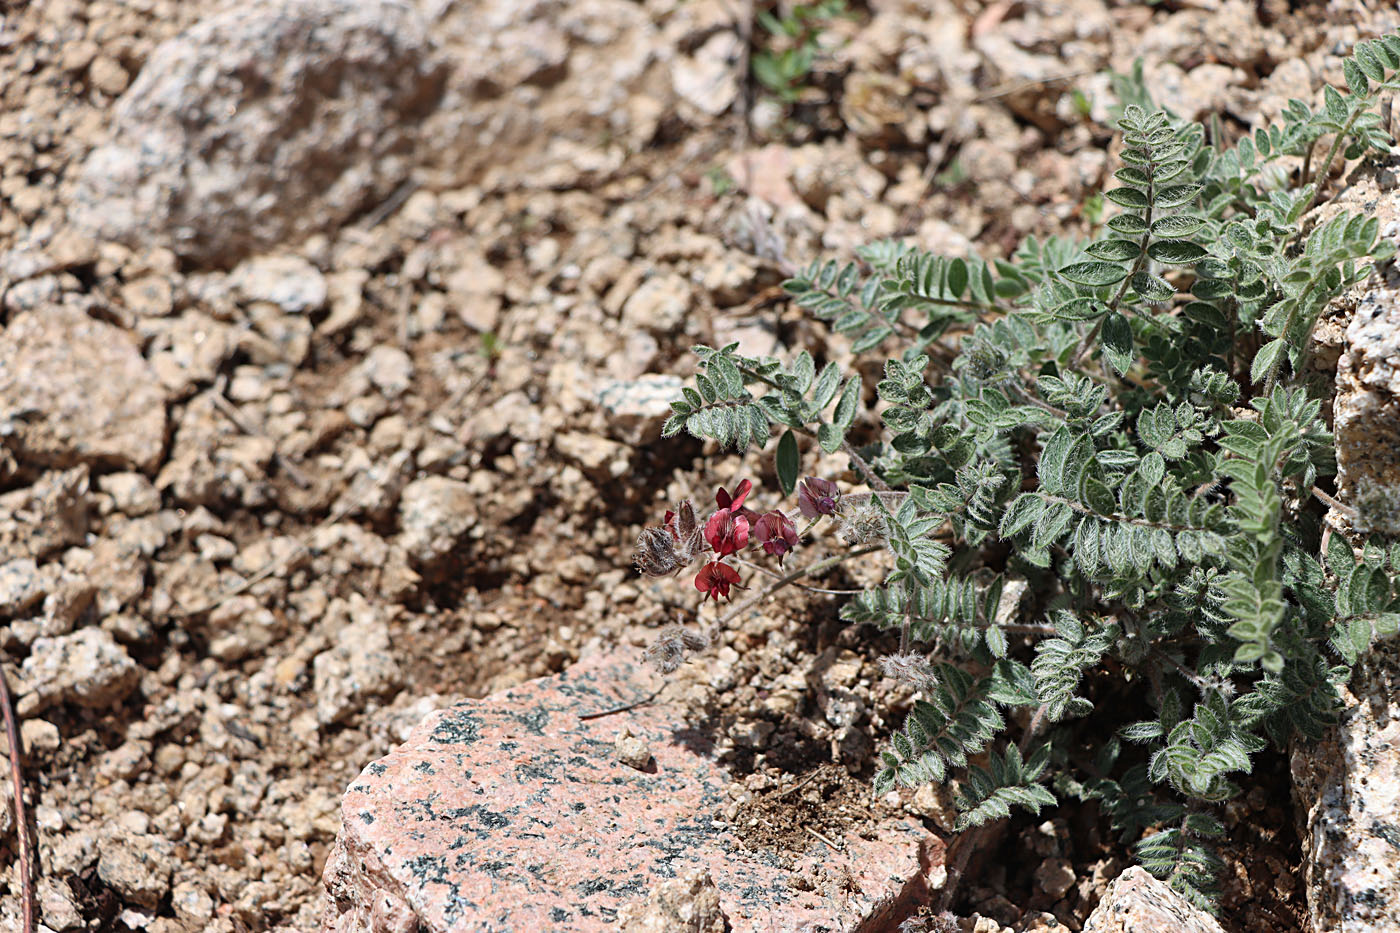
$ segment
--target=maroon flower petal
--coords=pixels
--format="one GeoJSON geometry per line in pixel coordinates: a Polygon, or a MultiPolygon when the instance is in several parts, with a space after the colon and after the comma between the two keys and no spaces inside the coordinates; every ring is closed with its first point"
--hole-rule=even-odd
{"type": "Polygon", "coordinates": [[[741,577],[734,568],[717,561],[706,564],[697,574],[694,580],[695,588],[705,594],[705,598],[729,598],[731,586],[737,586],[741,577]]]}
{"type": "Polygon", "coordinates": [[[729,509],[720,509],[712,515],[706,524],[704,533],[706,541],[721,557],[738,552],[747,545],[750,531],[749,521],[745,517],[733,515],[729,509]]]}
{"type": "Polygon", "coordinates": [[[721,487],[716,494],[716,501],[719,509],[728,509],[731,513],[744,515],[752,521],[754,516],[751,510],[744,508],[743,504],[752,489],[751,481],[744,479],[736,486],[733,496],[721,487]]]}
{"type": "Polygon", "coordinates": [[[799,485],[798,493],[799,507],[804,517],[814,519],[822,515],[834,515],[837,510],[837,503],[839,499],[839,489],[833,481],[812,476],[804,479],[799,485]]]}

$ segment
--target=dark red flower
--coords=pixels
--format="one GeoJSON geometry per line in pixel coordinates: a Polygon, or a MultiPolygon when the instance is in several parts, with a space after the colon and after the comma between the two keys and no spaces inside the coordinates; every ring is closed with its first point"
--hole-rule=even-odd
{"type": "Polygon", "coordinates": [[[778,557],[780,566],[785,555],[794,548],[798,540],[798,533],[794,522],[780,511],[775,510],[766,513],[758,519],[753,528],[754,536],[768,554],[778,557]]]}
{"type": "Polygon", "coordinates": [[[750,531],[750,524],[748,518],[733,514],[729,508],[721,508],[712,515],[707,522],[704,531],[704,537],[717,554],[721,557],[736,553],[747,545],[750,531]]]}
{"type": "Polygon", "coordinates": [[[712,596],[716,598],[730,598],[730,586],[739,586],[740,576],[735,569],[719,561],[715,561],[704,565],[695,577],[694,586],[705,595],[706,600],[712,596]]]}
{"type": "Polygon", "coordinates": [[[757,519],[757,514],[752,510],[744,507],[743,504],[752,488],[752,482],[746,479],[737,484],[733,497],[721,487],[716,494],[716,501],[719,509],[728,511],[735,516],[743,517],[751,526],[757,519]]]}
{"type": "Polygon", "coordinates": [[[809,475],[799,484],[798,493],[799,507],[803,516],[810,520],[823,515],[836,515],[840,495],[838,487],[833,481],[809,475]]]}

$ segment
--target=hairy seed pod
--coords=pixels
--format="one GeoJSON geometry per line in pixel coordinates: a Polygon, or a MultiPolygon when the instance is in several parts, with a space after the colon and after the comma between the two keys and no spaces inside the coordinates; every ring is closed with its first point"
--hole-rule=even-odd
{"type": "Polygon", "coordinates": [[[633,563],[642,574],[655,577],[672,575],[684,567],[689,561],[683,560],[677,552],[675,540],[667,529],[660,527],[651,527],[643,530],[637,540],[633,563]]]}

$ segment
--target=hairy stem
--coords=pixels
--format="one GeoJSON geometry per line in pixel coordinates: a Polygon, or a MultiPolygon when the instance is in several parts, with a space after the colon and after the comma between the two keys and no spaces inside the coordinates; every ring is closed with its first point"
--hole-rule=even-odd
{"type": "Polygon", "coordinates": [[[838,565],[846,560],[883,550],[883,545],[871,545],[818,561],[806,567],[791,572],[779,578],[757,593],[740,603],[735,604],[711,625],[707,634],[713,641],[726,625],[743,612],[787,586],[802,578],[822,572],[838,565]]]}
{"type": "MultiPolygon", "coordinates": [[[[833,589],[813,586],[795,582],[787,584],[804,591],[825,595],[857,595],[865,592],[865,589],[833,589]]],[[[779,580],[783,579],[782,575],[758,563],[736,556],[735,560],[741,565],[771,578],[779,580]]]]}
{"type": "Polygon", "coordinates": [[[1093,344],[1109,314],[1116,312],[1134,276],[1144,268],[1147,260],[1147,249],[1151,240],[1151,229],[1153,213],[1153,201],[1155,194],[1155,180],[1152,172],[1156,164],[1149,161],[1147,174],[1148,180],[1148,201],[1143,220],[1147,226],[1139,243],[1139,252],[1132,268],[1122,281],[1117,291],[1108,304],[1108,312],[1099,318],[1081,343],[1080,349],[1075,358],[1075,366],[1081,366],[1092,350],[1093,344]]]}
{"type": "Polygon", "coordinates": [[[1356,107],[1347,122],[1337,134],[1318,170],[1318,184],[1308,205],[1309,210],[1316,206],[1320,199],[1322,192],[1322,185],[1330,171],[1333,162],[1337,154],[1356,121],[1366,108],[1356,107]]]}

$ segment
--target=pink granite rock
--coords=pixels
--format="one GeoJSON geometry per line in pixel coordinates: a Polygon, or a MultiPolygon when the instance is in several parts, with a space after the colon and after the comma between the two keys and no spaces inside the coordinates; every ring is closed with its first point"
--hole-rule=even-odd
{"type": "MultiPolygon", "coordinates": [[[[400,748],[372,764],[351,784],[342,802],[342,830],[326,866],[324,933],[436,931],[594,931],[639,918],[655,890],[676,878],[710,878],[698,891],[717,890],[719,907],[731,931],[888,930],[928,895],[926,876],[942,857],[942,844],[915,821],[892,818],[868,839],[849,831],[835,852],[814,838],[806,851],[779,854],[745,846],[722,820],[728,777],[710,753],[706,737],[688,728],[677,706],[662,703],[587,721],[578,716],[645,696],[651,676],[634,654],[587,659],[559,675],[429,714],[400,748]],[[634,737],[649,746],[652,758],[642,770],[619,761],[618,741],[634,737]],[[787,881],[815,870],[850,880],[838,890],[787,881]]],[[[709,904],[694,909],[713,917],[709,904]]]]}

